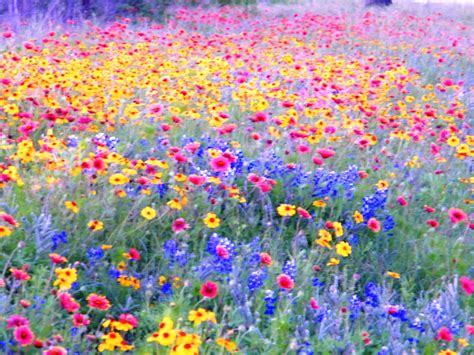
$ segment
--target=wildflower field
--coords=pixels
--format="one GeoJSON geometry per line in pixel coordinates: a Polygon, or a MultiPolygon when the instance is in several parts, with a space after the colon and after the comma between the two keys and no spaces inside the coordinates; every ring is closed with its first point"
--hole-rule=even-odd
{"type": "Polygon", "coordinates": [[[140,354],[470,354],[474,353],[474,215],[473,211],[474,101],[474,33],[471,15],[451,12],[423,12],[397,7],[387,9],[272,7],[177,8],[164,23],[125,19],[106,24],[87,22],[40,30],[25,26],[16,32],[3,25],[0,36],[0,354],[82,354],[126,352],[140,354]]]}

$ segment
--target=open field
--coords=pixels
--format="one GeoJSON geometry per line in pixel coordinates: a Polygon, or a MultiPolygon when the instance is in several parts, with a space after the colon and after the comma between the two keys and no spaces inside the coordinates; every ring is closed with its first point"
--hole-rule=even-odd
{"type": "Polygon", "coordinates": [[[127,352],[141,354],[437,354],[474,353],[474,218],[473,207],[474,105],[474,37],[471,12],[459,9],[442,13],[435,7],[397,5],[386,9],[360,7],[337,2],[333,5],[201,8],[175,8],[165,24],[126,19],[101,25],[89,21],[65,26],[30,23],[13,32],[6,23],[0,30],[0,353],[86,354],[127,352]]]}

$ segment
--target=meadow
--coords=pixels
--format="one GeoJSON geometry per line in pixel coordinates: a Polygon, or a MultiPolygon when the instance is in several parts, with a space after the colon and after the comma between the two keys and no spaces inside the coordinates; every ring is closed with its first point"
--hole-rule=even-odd
{"type": "Polygon", "coordinates": [[[96,353],[171,354],[472,354],[474,350],[474,215],[473,211],[474,101],[474,33],[471,14],[452,11],[424,11],[396,6],[387,9],[294,7],[177,8],[163,24],[127,18],[103,25],[90,21],[42,29],[30,23],[13,32],[6,23],[0,31],[0,354],[92,354],[96,353]]]}

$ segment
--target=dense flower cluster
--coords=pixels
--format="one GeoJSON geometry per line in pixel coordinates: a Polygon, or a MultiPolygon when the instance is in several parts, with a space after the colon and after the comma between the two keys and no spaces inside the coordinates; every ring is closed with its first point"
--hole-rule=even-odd
{"type": "Polygon", "coordinates": [[[105,352],[186,354],[213,353],[283,354],[356,353],[399,354],[409,353],[446,354],[473,353],[474,322],[472,312],[474,302],[472,164],[474,149],[472,98],[473,30],[460,14],[458,20],[435,12],[423,17],[396,9],[334,14],[294,7],[275,7],[200,9],[177,7],[164,25],[125,19],[98,27],[91,23],[31,35],[27,26],[17,33],[0,27],[0,149],[0,353],[87,354],[105,352]]]}

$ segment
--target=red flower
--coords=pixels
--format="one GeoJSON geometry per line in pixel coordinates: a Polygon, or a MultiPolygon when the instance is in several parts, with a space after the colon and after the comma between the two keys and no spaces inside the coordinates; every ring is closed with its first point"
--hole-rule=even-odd
{"type": "Polygon", "coordinates": [[[261,253],[260,254],[260,260],[261,264],[268,266],[271,266],[273,263],[271,255],[267,253],[263,252],[261,253]]]}
{"type": "Polygon", "coordinates": [[[67,262],[67,258],[55,253],[50,253],[49,256],[52,262],[56,264],[58,264],[67,262]]]}
{"type": "Polygon", "coordinates": [[[442,327],[438,332],[436,339],[437,340],[442,340],[447,342],[451,342],[453,338],[453,336],[449,329],[446,327],[442,327]]]}
{"type": "Polygon", "coordinates": [[[136,249],[132,248],[128,251],[127,258],[138,261],[142,258],[141,257],[139,253],[136,249]]]}
{"type": "Polygon", "coordinates": [[[218,290],[218,285],[215,283],[210,281],[206,281],[201,287],[200,292],[203,297],[210,298],[214,298],[217,296],[218,290]]]}
{"type": "Polygon", "coordinates": [[[431,219],[429,220],[427,220],[426,223],[432,227],[435,228],[439,227],[439,222],[435,220],[431,219]]]}
{"type": "Polygon", "coordinates": [[[424,208],[426,212],[431,213],[435,212],[436,210],[433,208],[427,205],[424,205],[424,208]]]}
{"type": "Polygon", "coordinates": [[[463,210],[456,208],[451,208],[448,210],[448,214],[452,223],[458,223],[462,222],[467,219],[467,215],[463,210]]]}
{"type": "Polygon", "coordinates": [[[470,295],[474,293],[474,280],[469,279],[467,276],[462,276],[460,279],[461,286],[463,289],[467,294],[468,295],[470,295]]]}
{"type": "Polygon", "coordinates": [[[292,289],[294,286],[294,282],[292,278],[288,275],[284,274],[280,274],[277,278],[276,280],[280,288],[285,289],[292,289]]]}
{"type": "Polygon", "coordinates": [[[110,308],[111,307],[110,303],[106,297],[92,293],[87,297],[88,305],[89,307],[94,308],[101,310],[106,310],[110,308]]]}

